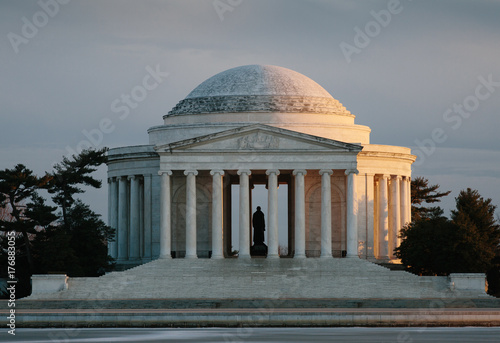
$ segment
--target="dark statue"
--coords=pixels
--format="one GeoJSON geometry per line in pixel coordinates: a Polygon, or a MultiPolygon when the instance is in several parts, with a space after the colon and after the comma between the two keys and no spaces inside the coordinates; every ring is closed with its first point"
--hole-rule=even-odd
{"type": "Polygon", "coordinates": [[[253,215],[252,219],[252,223],[254,231],[254,244],[251,248],[251,256],[267,256],[267,246],[264,244],[265,218],[260,206],[258,206],[256,211],[253,215]]]}
{"type": "Polygon", "coordinates": [[[260,244],[264,243],[265,220],[264,214],[261,210],[261,206],[258,206],[256,211],[253,215],[252,221],[254,230],[254,244],[260,244]]]}

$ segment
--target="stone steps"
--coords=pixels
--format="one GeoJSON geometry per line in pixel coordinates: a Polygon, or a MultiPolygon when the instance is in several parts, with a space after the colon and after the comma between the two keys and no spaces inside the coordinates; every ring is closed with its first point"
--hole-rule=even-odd
{"type": "Polygon", "coordinates": [[[226,259],[222,260],[200,259],[193,260],[185,259],[157,260],[125,271],[115,272],[96,278],[70,278],[68,290],[53,294],[34,295],[28,299],[141,299],[171,299],[192,298],[215,299],[250,299],[265,298],[272,299],[295,298],[358,298],[362,299],[375,298],[443,298],[457,296],[448,289],[449,284],[446,277],[419,277],[404,271],[391,271],[381,266],[359,259],[321,259],[310,258],[302,260],[286,259],[271,260],[267,259],[226,259]]]}

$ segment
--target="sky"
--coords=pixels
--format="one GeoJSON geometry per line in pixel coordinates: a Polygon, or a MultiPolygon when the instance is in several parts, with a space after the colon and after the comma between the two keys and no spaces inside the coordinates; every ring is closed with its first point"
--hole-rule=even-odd
{"type": "MultiPolygon", "coordinates": [[[[470,187],[500,206],[500,115],[500,1],[429,1],[230,0],[174,0],[156,1],[104,0],[100,1],[66,0],[15,1],[0,0],[0,169],[11,168],[21,162],[41,176],[64,156],[77,151],[87,142],[96,148],[148,144],[147,128],[162,124],[162,117],[200,83],[214,74],[233,67],[250,64],[276,65],[295,70],[315,80],[355,115],[357,124],[371,126],[371,143],[411,147],[418,157],[412,172],[413,177],[422,176],[452,192],[441,204],[448,215],[460,190],[470,187]],[[156,76],[145,93],[136,93],[149,73],[156,76]],[[136,101],[124,102],[134,91],[136,101]]],[[[82,198],[97,212],[107,218],[107,189],[89,190],[82,198]]],[[[95,175],[105,180],[107,171],[104,165],[95,175]]]]}

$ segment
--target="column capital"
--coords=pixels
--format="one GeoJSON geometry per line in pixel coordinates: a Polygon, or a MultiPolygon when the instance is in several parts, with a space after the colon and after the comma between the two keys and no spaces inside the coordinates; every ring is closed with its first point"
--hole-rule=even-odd
{"type": "Polygon", "coordinates": [[[129,175],[128,177],[127,175],[127,180],[132,180],[136,179],[136,175],[129,175]]]}
{"type": "Polygon", "coordinates": [[[321,175],[326,174],[331,175],[333,174],[333,170],[327,169],[321,169],[320,171],[319,169],[319,174],[321,175]]]}
{"type": "Polygon", "coordinates": [[[161,176],[164,174],[169,175],[167,176],[171,176],[173,174],[171,170],[160,170],[159,172],[158,170],[158,175],[161,176]]]}
{"type": "Polygon", "coordinates": [[[240,175],[244,174],[251,175],[251,170],[245,169],[241,169],[237,171],[237,174],[240,175]]]}
{"type": "Polygon", "coordinates": [[[186,175],[186,176],[190,174],[194,174],[192,175],[196,176],[198,175],[198,171],[194,169],[190,170],[186,170],[184,171],[184,175],[186,175]]]}
{"type": "Polygon", "coordinates": [[[295,169],[297,170],[293,170],[292,174],[295,175],[302,174],[303,176],[307,175],[307,170],[303,169],[295,169]]]}
{"type": "Polygon", "coordinates": [[[386,174],[382,174],[378,176],[378,178],[379,180],[386,179],[386,180],[390,178],[390,175],[386,174]]]}
{"type": "Polygon", "coordinates": [[[210,171],[210,175],[214,176],[216,174],[220,174],[218,175],[223,176],[225,174],[224,170],[216,169],[210,171]]]}
{"type": "Polygon", "coordinates": [[[107,181],[110,185],[113,181],[114,183],[114,177],[109,177],[108,176],[107,181]]]}
{"type": "Polygon", "coordinates": [[[396,175],[392,178],[395,180],[402,180],[402,176],[400,175],[396,175]]]}
{"type": "Polygon", "coordinates": [[[345,171],[345,175],[356,174],[356,175],[360,173],[359,172],[357,169],[346,169],[345,171]]]}
{"type": "Polygon", "coordinates": [[[270,169],[266,170],[266,175],[274,174],[276,175],[280,175],[280,170],[278,169],[270,169]]]}

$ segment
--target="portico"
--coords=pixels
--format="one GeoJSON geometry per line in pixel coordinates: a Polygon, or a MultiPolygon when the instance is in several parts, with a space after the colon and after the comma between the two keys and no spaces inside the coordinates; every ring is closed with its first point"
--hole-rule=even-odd
{"type": "MultiPolygon", "coordinates": [[[[224,202],[222,185],[231,183],[230,179],[236,175],[240,186],[239,205],[239,216],[240,258],[250,258],[251,237],[250,180],[254,173],[267,178],[269,196],[268,211],[269,258],[278,258],[278,204],[277,192],[279,175],[290,176],[293,181],[295,198],[294,205],[294,258],[306,258],[306,221],[305,176],[309,173],[332,175],[334,170],[349,171],[352,180],[357,162],[357,155],[362,148],[360,145],[350,144],[328,140],[317,141],[316,137],[263,125],[254,125],[239,129],[234,129],[192,140],[187,140],[164,146],[159,146],[156,150],[160,156],[160,173],[162,177],[161,200],[161,212],[172,213],[170,175],[182,171],[186,176],[185,180],[177,180],[178,184],[186,183],[186,256],[195,257],[191,250],[197,234],[195,223],[196,203],[196,175],[203,171],[205,175],[209,173],[212,179],[212,193],[211,204],[212,256],[219,258],[228,254],[224,250],[223,219],[223,209],[229,207],[224,202]]],[[[327,207],[331,198],[329,179],[323,178],[325,186],[322,190],[323,207],[327,207]]],[[[324,254],[332,256],[331,249],[331,238],[325,239],[330,234],[325,230],[325,238],[324,254]]],[[[171,237],[171,225],[162,224],[161,237],[171,237]]],[[[355,187],[347,195],[347,203],[355,203],[355,187]]],[[[321,221],[328,221],[325,226],[331,225],[331,216],[326,215],[321,221]]],[[[160,242],[160,246],[169,245],[169,240],[165,239],[160,242]]],[[[352,220],[350,229],[356,232],[356,223],[352,220]]],[[[351,256],[358,256],[355,251],[351,256]]]]}

